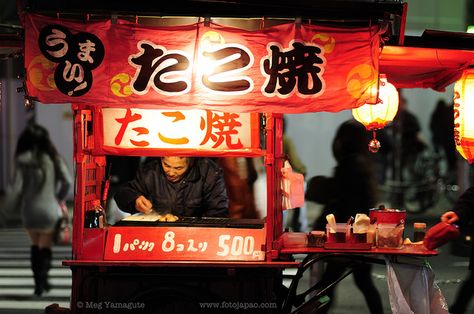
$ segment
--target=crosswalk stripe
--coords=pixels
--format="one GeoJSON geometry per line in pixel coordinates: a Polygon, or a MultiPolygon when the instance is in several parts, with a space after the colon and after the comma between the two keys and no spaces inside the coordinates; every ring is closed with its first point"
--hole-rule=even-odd
{"type": "MultiPolygon", "coordinates": [[[[5,252],[29,252],[30,248],[30,244],[28,243],[29,244],[25,244],[25,246],[11,246],[13,247],[2,246],[2,251],[5,252]]],[[[54,246],[52,249],[53,253],[56,252],[66,252],[70,253],[72,252],[72,248],[69,246],[54,246]]]]}
{"type": "MultiPolygon", "coordinates": [[[[30,267],[31,264],[29,260],[0,260],[0,268],[19,267],[19,266],[24,267],[30,267]]],[[[63,267],[62,265],[62,261],[58,260],[53,260],[51,264],[52,264],[52,267],[63,267]]]]}
{"type": "MultiPolygon", "coordinates": [[[[5,286],[18,286],[31,285],[31,287],[34,283],[33,278],[25,278],[27,277],[19,278],[4,278],[0,277],[0,287],[5,286]]],[[[57,286],[71,286],[71,282],[72,282],[71,278],[52,278],[48,281],[50,282],[52,286],[56,287],[57,286]]]]}
{"type": "MultiPolygon", "coordinates": [[[[2,247],[2,253],[10,253],[15,254],[28,253],[30,252],[30,248],[29,245],[26,247],[13,247],[9,248],[5,247],[2,247]]],[[[70,255],[72,254],[71,248],[62,248],[58,249],[53,247],[52,251],[54,255],[55,254],[70,255]]]]}
{"type": "MultiPolygon", "coordinates": [[[[0,293],[0,298],[2,295],[15,296],[28,296],[32,295],[33,289],[33,287],[22,288],[18,288],[10,287],[9,289],[4,292],[6,293],[0,293]]],[[[65,289],[56,289],[52,288],[49,292],[45,293],[45,297],[48,298],[62,297],[67,298],[70,296],[70,292],[65,289]]]]}
{"type": "Polygon", "coordinates": [[[16,253],[18,252],[10,253],[9,253],[4,252],[0,253],[0,260],[7,259],[28,259],[30,256],[30,254],[26,252],[22,252],[16,253]]]}
{"type": "MultiPolygon", "coordinates": [[[[24,309],[32,309],[30,310],[39,309],[43,309],[52,303],[48,301],[27,301],[23,300],[20,302],[12,300],[0,300],[0,309],[13,309],[17,310],[24,309]]],[[[70,306],[68,301],[65,301],[61,302],[55,302],[53,303],[57,303],[62,307],[70,308],[68,307],[70,306]]]]}
{"type": "Polygon", "coordinates": [[[62,307],[69,308],[72,280],[72,273],[70,268],[62,265],[62,261],[66,259],[71,259],[72,251],[71,246],[54,246],[52,249],[53,260],[52,261],[52,267],[49,273],[49,281],[52,286],[50,291],[44,293],[42,297],[38,297],[33,294],[34,288],[34,283],[30,260],[30,243],[26,232],[22,229],[0,229],[0,313],[6,313],[25,312],[19,310],[33,310],[38,313],[43,312],[45,307],[54,303],[58,303],[62,307]]]}
{"type": "MultiPolygon", "coordinates": [[[[17,277],[28,276],[32,277],[32,273],[31,269],[21,268],[14,268],[4,269],[0,268],[0,277],[10,276],[13,277],[17,277]]],[[[48,274],[52,277],[71,277],[71,270],[68,268],[52,268],[48,274]]]]}

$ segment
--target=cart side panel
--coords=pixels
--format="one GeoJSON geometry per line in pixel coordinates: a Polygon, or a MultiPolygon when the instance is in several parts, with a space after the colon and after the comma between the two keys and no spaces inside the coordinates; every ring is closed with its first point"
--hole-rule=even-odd
{"type": "Polygon", "coordinates": [[[92,123],[92,114],[90,110],[83,108],[75,107],[75,142],[76,184],[74,210],[73,255],[75,259],[102,259],[104,247],[105,230],[84,230],[84,223],[85,212],[92,207],[92,201],[97,200],[101,200],[104,193],[105,161],[105,156],[93,156],[91,153],[94,147],[94,137],[92,123]]]}

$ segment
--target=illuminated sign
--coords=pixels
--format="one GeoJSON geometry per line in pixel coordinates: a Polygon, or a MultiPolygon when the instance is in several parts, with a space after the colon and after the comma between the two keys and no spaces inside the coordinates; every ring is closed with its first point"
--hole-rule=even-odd
{"type": "Polygon", "coordinates": [[[259,149],[259,141],[258,114],[246,113],[231,113],[203,110],[166,110],[131,108],[101,108],[96,119],[99,123],[99,140],[102,151],[107,152],[116,152],[120,150],[136,152],[165,149],[172,149],[176,152],[180,150],[221,151],[246,151],[259,149]]]}
{"type": "Polygon", "coordinates": [[[150,260],[154,261],[167,260],[184,260],[231,261],[265,261],[265,228],[260,229],[230,228],[208,228],[186,227],[159,228],[139,227],[115,227],[108,230],[104,256],[104,260],[150,260]]]}

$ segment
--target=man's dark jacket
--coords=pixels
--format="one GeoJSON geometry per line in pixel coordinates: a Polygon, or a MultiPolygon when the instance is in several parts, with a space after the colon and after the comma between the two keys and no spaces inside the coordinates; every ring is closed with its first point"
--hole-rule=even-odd
{"type": "Polygon", "coordinates": [[[228,216],[228,199],[225,185],[222,170],[218,165],[208,158],[194,158],[190,167],[182,180],[178,182],[174,183],[168,181],[162,167],[160,159],[154,160],[144,165],[138,172],[136,178],[120,187],[114,197],[119,208],[124,211],[131,213],[136,213],[135,204],[135,199],[141,195],[152,201],[154,209],[160,213],[171,213],[178,216],[190,216],[199,217],[203,216],[212,217],[223,217],[228,216]]]}

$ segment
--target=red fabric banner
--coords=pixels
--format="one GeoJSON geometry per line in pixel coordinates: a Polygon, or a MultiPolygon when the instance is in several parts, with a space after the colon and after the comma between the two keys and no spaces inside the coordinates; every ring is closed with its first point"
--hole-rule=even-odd
{"type": "Polygon", "coordinates": [[[310,25],[283,24],[258,31],[250,31],[213,24],[206,26],[202,23],[182,26],[164,27],[149,27],[122,21],[113,24],[109,21],[82,23],[29,14],[26,19],[26,51],[27,84],[29,95],[44,103],[79,103],[102,106],[155,108],[204,109],[231,112],[270,112],[293,113],[328,111],[333,112],[356,107],[375,100],[370,87],[377,82],[380,34],[378,26],[362,28],[339,28],[310,25]]]}

